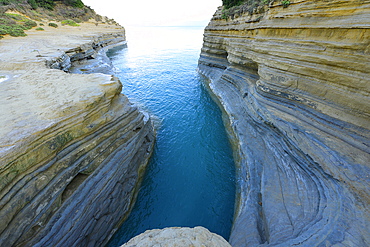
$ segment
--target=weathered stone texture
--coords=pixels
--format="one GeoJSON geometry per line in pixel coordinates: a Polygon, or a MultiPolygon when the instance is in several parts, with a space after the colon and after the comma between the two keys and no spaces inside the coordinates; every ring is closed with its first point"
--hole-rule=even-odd
{"type": "Polygon", "coordinates": [[[73,60],[88,58],[98,53],[101,47],[122,43],[125,39],[123,31],[104,27],[96,28],[94,24],[94,30],[90,29],[57,31],[53,34],[29,34],[26,40],[10,38],[1,41],[0,75],[4,75],[6,79],[0,83],[1,128],[0,137],[0,246],[103,246],[118,225],[128,213],[136,194],[136,188],[153,147],[153,127],[148,115],[129,102],[126,96],[121,94],[122,83],[112,75],[98,74],[81,75],[66,73],[73,60]]]}
{"type": "Polygon", "coordinates": [[[245,13],[226,20],[222,18],[221,7],[205,29],[204,43],[199,62],[199,70],[210,79],[209,86],[227,114],[238,152],[240,196],[238,202],[238,208],[230,240],[232,246],[256,246],[264,244],[275,246],[370,246],[370,240],[370,97],[370,1],[292,1],[286,9],[278,2],[263,10],[255,11],[252,15],[245,13]]]}
{"type": "Polygon", "coordinates": [[[229,243],[219,235],[212,233],[208,230],[203,227],[188,228],[188,227],[172,227],[168,228],[149,230],[133,238],[128,242],[121,247],[150,247],[154,246],[169,247],[202,247],[206,246],[213,247],[231,247],[229,243]]]}

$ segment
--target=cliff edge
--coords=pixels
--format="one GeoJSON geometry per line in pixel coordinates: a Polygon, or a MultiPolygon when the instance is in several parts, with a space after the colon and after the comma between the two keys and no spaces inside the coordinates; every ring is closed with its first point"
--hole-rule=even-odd
{"type": "Polygon", "coordinates": [[[277,246],[369,246],[370,212],[369,208],[370,202],[370,97],[370,1],[351,0],[313,1],[291,1],[287,7],[277,1],[267,7],[257,9],[250,13],[237,12],[233,17],[226,18],[220,7],[205,30],[203,46],[199,61],[199,71],[210,79],[209,86],[227,114],[237,152],[239,168],[239,197],[230,242],[233,247],[266,245],[277,246]]]}
{"type": "Polygon", "coordinates": [[[90,60],[102,55],[102,49],[115,45],[125,44],[125,34],[123,29],[113,25],[89,23],[81,23],[79,27],[61,26],[57,28],[45,26],[43,31],[29,30],[26,38],[6,37],[0,41],[0,105],[1,109],[0,126],[0,228],[0,246],[103,246],[129,211],[135,198],[137,185],[151,153],[154,141],[153,128],[149,116],[128,101],[127,97],[121,94],[122,83],[112,75],[97,73],[83,75],[67,73],[73,62],[86,59],[90,60]]]}

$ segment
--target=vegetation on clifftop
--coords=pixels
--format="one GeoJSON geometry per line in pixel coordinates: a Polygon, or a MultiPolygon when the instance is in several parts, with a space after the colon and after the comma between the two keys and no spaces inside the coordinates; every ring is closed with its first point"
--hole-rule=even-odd
{"type": "Polygon", "coordinates": [[[275,2],[281,2],[281,4],[285,7],[287,7],[290,3],[290,1],[288,0],[281,0],[277,1],[273,0],[222,0],[223,4],[223,6],[227,9],[228,9],[235,6],[246,5],[257,7],[257,6],[266,5],[275,2]]]}
{"type": "Polygon", "coordinates": [[[27,36],[25,35],[24,30],[30,29],[37,26],[36,22],[17,14],[12,14],[6,13],[2,15],[0,13],[0,36],[8,34],[12,36],[18,37],[19,36],[27,36]]]}
{"type": "Polygon", "coordinates": [[[289,6],[291,2],[288,0],[222,0],[224,8],[222,18],[227,19],[230,17],[232,18],[236,15],[239,15],[243,13],[247,13],[251,14],[257,11],[258,12],[263,12],[264,7],[274,3],[276,3],[280,4],[285,8],[289,6]]]}
{"type": "MultiPolygon", "coordinates": [[[[27,36],[23,31],[37,26],[37,22],[42,22],[46,20],[57,22],[63,22],[62,25],[65,24],[72,26],[78,26],[78,23],[94,20],[96,23],[103,22],[111,24],[118,24],[112,19],[104,18],[100,15],[96,14],[94,10],[87,6],[85,6],[81,0],[0,0],[0,39],[2,35],[21,36],[27,36]]],[[[59,27],[55,23],[53,27],[59,27]]]]}
{"type": "Polygon", "coordinates": [[[78,7],[76,8],[81,8],[85,7],[85,6],[81,0],[0,0],[0,5],[9,5],[28,4],[34,9],[36,9],[40,7],[43,8],[53,10],[56,5],[58,2],[63,4],[67,6],[78,7]]]}

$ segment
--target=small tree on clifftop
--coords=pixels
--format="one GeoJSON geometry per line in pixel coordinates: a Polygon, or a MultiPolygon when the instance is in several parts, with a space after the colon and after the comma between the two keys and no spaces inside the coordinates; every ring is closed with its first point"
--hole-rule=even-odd
{"type": "Polygon", "coordinates": [[[83,8],[85,6],[81,0],[62,0],[62,2],[66,5],[67,5],[79,8],[83,8]]]}
{"type": "Polygon", "coordinates": [[[53,10],[55,5],[55,1],[51,0],[35,0],[35,1],[37,5],[37,6],[47,9],[53,10]]]}
{"type": "Polygon", "coordinates": [[[63,4],[77,8],[82,8],[85,6],[81,0],[28,0],[27,2],[30,4],[33,9],[38,9],[36,8],[40,7],[52,10],[54,9],[56,2],[62,2],[63,4]]]}
{"type": "Polygon", "coordinates": [[[224,7],[225,5],[225,8],[230,8],[237,5],[241,4],[241,3],[245,1],[242,0],[222,0],[223,4],[224,7]]]}

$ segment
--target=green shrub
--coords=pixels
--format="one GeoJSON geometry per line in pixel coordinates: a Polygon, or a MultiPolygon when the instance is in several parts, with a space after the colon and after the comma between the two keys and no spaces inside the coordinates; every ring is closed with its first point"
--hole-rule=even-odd
{"type": "Polygon", "coordinates": [[[14,37],[28,36],[24,33],[24,29],[23,26],[17,25],[15,25],[11,27],[8,30],[8,34],[14,37]]]}
{"type": "Polygon", "coordinates": [[[30,4],[31,8],[35,10],[36,8],[37,10],[38,6],[35,0],[28,0],[27,2],[30,4]]]}
{"type": "Polygon", "coordinates": [[[78,8],[83,8],[85,6],[81,0],[63,0],[63,2],[64,4],[78,8]]]}
{"type": "Polygon", "coordinates": [[[25,28],[23,29],[30,29],[33,27],[37,26],[37,23],[23,16],[16,14],[14,14],[6,13],[4,17],[6,17],[9,19],[1,18],[0,23],[3,24],[12,25],[16,24],[21,25],[25,28]]]}
{"type": "Polygon", "coordinates": [[[64,20],[60,23],[63,25],[75,26],[79,26],[75,21],[71,20],[64,20]]]}
{"type": "Polygon", "coordinates": [[[15,37],[23,36],[27,36],[24,32],[24,30],[30,29],[33,27],[37,26],[37,23],[31,20],[30,20],[23,16],[16,14],[8,14],[8,13],[1,16],[0,21],[0,35],[4,35],[8,34],[15,37]]]}
{"type": "Polygon", "coordinates": [[[39,31],[43,31],[45,30],[41,27],[36,28],[35,30],[39,31]]]}
{"type": "Polygon", "coordinates": [[[222,10],[222,14],[221,18],[225,20],[228,20],[229,16],[230,16],[229,11],[230,10],[225,8],[222,10]]]}
{"type": "Polygon", "coordinates": [[[35,0],[35,1],[39,7],[45,8],[46,9],[53,10],[55,6],[55,4],[54,0],[35,0]]]}
{"type": "Polygon", "coordinates": [[[0,5],[4,5],[15,4],[20,4],[21,2],[21,4],[25,1],[23,0],[0,0],[0,5]]]}
{"type": "Polygon", "coordinates": [[[0,18],[0,24],[7,25],[12,25],[16,24],[16,21],[12,20],[14,19],[0,18]]]}
{"type": "Polygon", "coordinates": [[[21,21],[25,19],[24,17],[18,14],[6,13],[5,12],[5,16],[12,19],[16,21],[21,21]]]}
{"type": "Polygon", "coordinates": [[[245,1],[243,0],[222,0],[223,4],[223,6],[227,9],[232,7],[235,6],[239,5],[245,1]]]}
{"type": "MultiPolygon", "coordinates": [[[[221,18],[224,19],[232,18],[232,20],[235,16],[239,16],[244,13],[255,14],[260,14],[264,12],[265,12],[265,10],[264,6],[274,2],[274,0],[222,0],[224,8],[223,7],[221,18]]],[[[282,2],[288,1],[290,5],[290,1],[284,0],[280,0],[282,2]]]]}
{"type": "Polygon", "coordinates": [[[11,4],[11,1],[9,0],[0,0],[0,5],[7,5],[11,4]]]}
{"type": "Polygon", "coordinates": [[[39,23],[39,26],[44,26],[44,24],[43,23],[39,23]]]}
{"type": "MultiPolygon", "coordinates": [[[[90,19],[95,19],[100,21],[102,17],[96,14],[91,8],[84,5],[82,0],[0,0],[0,25],[6,25],[8,26],[19,25],[23,26],[23,30],[31,28],[35,26],[34,22],[25,17],[26,16],[35,21],[36,21],[39,26],[43,26],[39,23],[46,19],[50,21],[44,25],[47,26],[49,22],[60,21],[65,20],[62,25],[78,26],[78,23],[87,21],[90,19]],[[5,14],[5,12],[9,7],[10,5],[13,10],[23,13],[19,15],[15,14],[5,14]]],[[[23,35],[19,28],[12,28],[12,35],[23,35]]],[[[10,34],[10,29],[5,31],[2,29],[2,33],[10,34]]],[[[59,26],[55,24],[50,25],[56,28],[59,26]]]]}
{"type": "Polygon", "coordinates": [[[4,35],[8,34],[7,26],[6,28],[4,25],[0,25],[0,35],[4,35]]]}
{"type": "Polygon", "coordinates": [[[36,27],[37,25],[38,24],[34,21],[30,20],[25,20],[22,25],[27,29],[31,29],[32,27],[36,27]]]}
{"type": "MultiPolygon", "coordinates": [[[[222,0],[223,4],[223,5],[226,9],[243,4],[247,4],[250,6],[261,6],[262,4],[266,5],[274,1],[272,0],[222,0]]],[[[290,3],[289,1],[283,0],[283,2],[289,2],[290,5],[290,3]]]]}
{"type": "Polygon", "coordinates": [[[288,0],[283,0],[282,3],[283,7],[286,8],[290,5],[291,2],[288,0]]]}
{"type": "Polygon", "coordinates": [[[59,26],[55,23],[50,23],[47,25],[55,28],[56,28],[59,26]]]}

